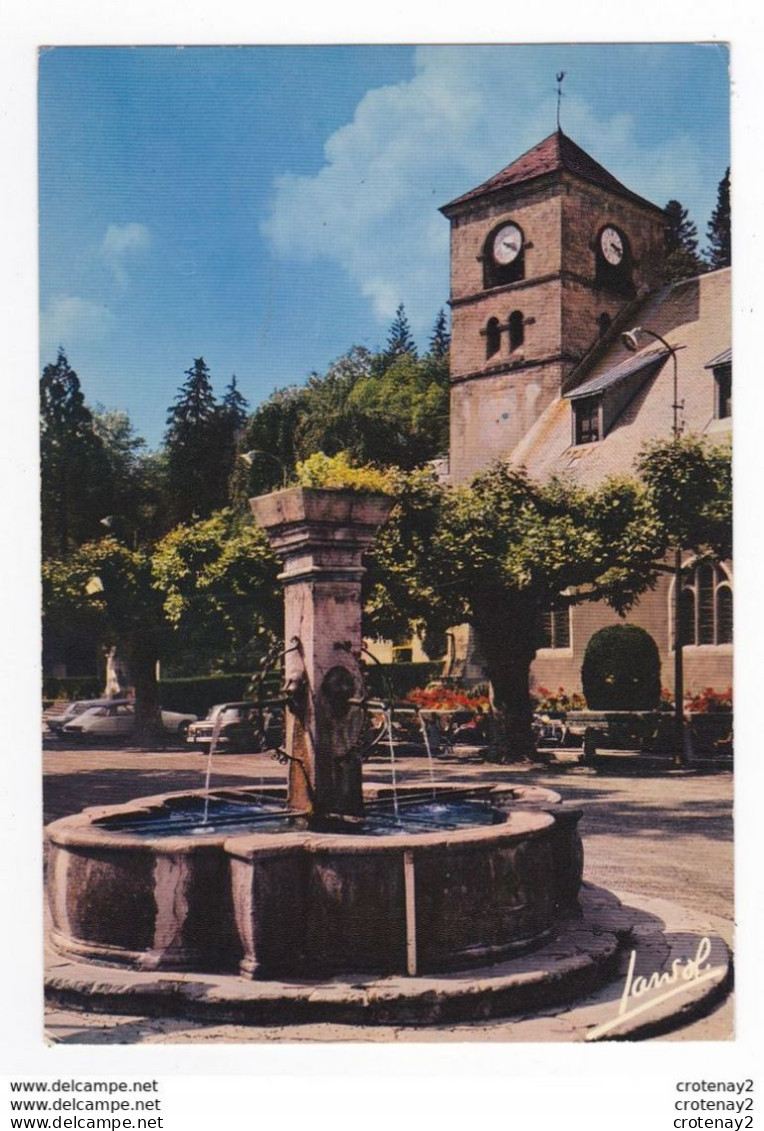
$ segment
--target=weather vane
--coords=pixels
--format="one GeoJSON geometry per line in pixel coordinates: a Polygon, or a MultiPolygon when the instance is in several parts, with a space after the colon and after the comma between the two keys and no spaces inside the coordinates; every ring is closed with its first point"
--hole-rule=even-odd
{"type": "Polygon", "coordinates": [[[556,75],[557,81],[557,130],[560,131],[560,113],[562,93],[562,82],[565,77],[566,72],[562,71],[556,75]]]}

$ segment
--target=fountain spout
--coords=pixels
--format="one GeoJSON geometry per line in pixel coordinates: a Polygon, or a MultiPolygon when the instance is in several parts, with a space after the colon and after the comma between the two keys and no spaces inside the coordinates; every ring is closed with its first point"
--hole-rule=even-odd
{"type": "Polygon", "coordinates": [[[289,763],[288,804],[319,819],[328,816],[357,817],[363,814],[361,758],[357,748],[363,725],[363,708],[357,703],[365,694],[356,657],[362,649],[361,600],[362,557],[392,509],[393,501],[389,496],[352,491],[297,487],[249,500],[256,521],[264,529],[275,552],[283,558],[284,569],[280,576],[285,592],[285,639],[298,639],[301,646],[285,655],[285,678],[290,691],[286,714],[286,753],[289,763]]]}

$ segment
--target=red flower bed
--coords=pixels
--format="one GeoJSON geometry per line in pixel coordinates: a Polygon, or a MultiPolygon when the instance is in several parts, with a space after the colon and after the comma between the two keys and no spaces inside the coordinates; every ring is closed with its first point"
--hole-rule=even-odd
{"type": "Polygon", "coordinates": [[[471,694],[467,691],[437,686],[424,689],[420,688],[411,689],[406,696],[407,700],[426,710],[480,710],[487,711],[489,706],[487,696],[483,694],[471,694]]]}
{"type": "Polygon", "coordinates": [[[686,711],[698,713],[731,712],[733,707],[733,695],[732,687],[723,692],[707,687],[698,693],[685,693],[684,707],[686,711]]]}

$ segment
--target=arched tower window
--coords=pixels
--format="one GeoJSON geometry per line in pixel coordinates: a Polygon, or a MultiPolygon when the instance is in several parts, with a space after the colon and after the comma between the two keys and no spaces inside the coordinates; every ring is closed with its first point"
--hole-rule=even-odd
{"type": "MultiPolygon", "coordinates": [[[[733,639],[733,598],[731,578],[724,566],[701,562],[685,579],[682,586],[680,611],[682,644],[691,646],[731,644],[733,639]]],[[[671,623],[673,627],[673,607],[674,595],[672,591],[671,608],[671,623]]]]}
{"type": "Polygon", "coordinates": [[[486,342],[486,359],[491,358],[499,352],[501,341],[501,330],[498,318],[493,317],[488,321],[485,332],[486,342]]]}
{"type": "Polygon", "coordinates": [[[516,310],[510,314],[508,323],[509,335],[509,346],[511,352],[524,343],[524,317],[522,312],[516,310]]]}

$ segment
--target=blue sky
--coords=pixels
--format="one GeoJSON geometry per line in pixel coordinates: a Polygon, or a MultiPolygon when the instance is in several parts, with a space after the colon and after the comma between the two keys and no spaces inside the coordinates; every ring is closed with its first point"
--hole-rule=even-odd
{"type": "Polygon", "coordinates": [[[403,301],[421,345],[448,296],[448,225],[437,208],[491,175],[554,130],[556,71],[567,71],[561,121],[566,132],[628,186],[659,204],[679,198],[704,236],[719,181],[729,163],[729,57],[720,45],[645,45],[432,47],[54,48],[39,55],[41,364],[53,359],[60,344],[79,374],[89,403],[125,409],[152,447],[161,441],[166,411],[195,356],[205,356],[219,394],[234,374],[253,408],[276,387],[300,382],[354,345],[382,346],[396,305],[403,301]]]}

